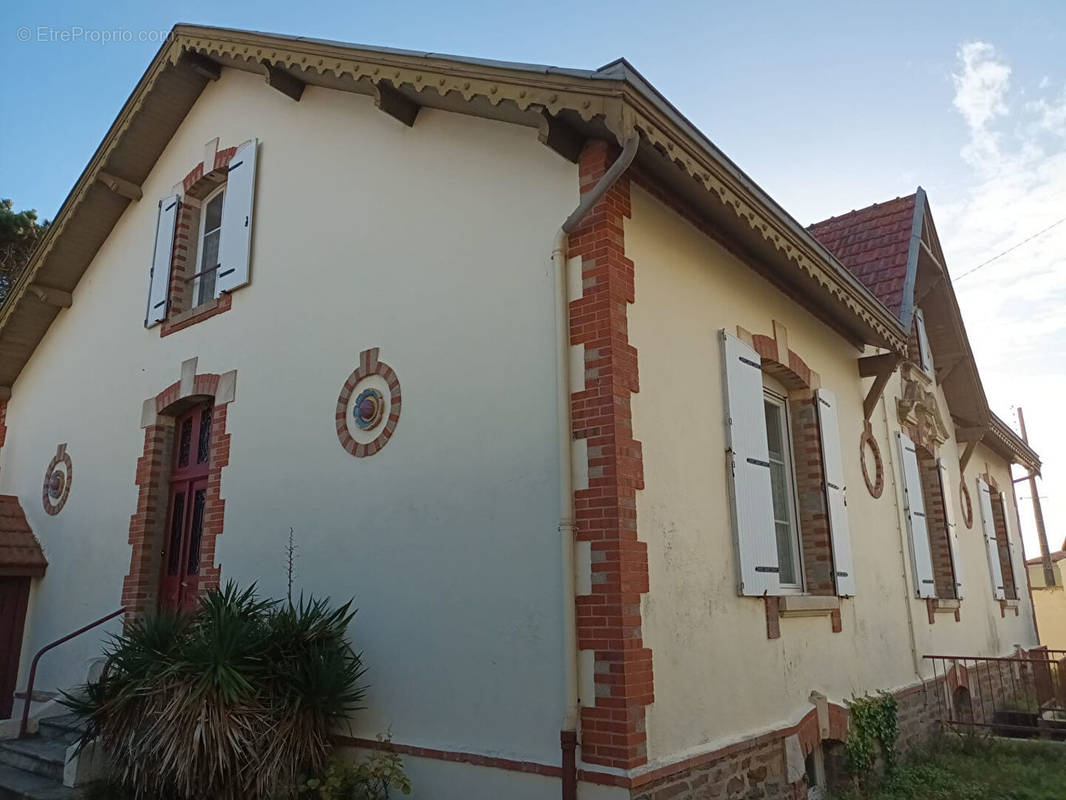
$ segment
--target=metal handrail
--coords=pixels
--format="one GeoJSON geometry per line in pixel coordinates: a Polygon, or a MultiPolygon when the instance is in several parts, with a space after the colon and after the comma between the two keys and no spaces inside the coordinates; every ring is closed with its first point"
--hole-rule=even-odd
{"type": "Polygon", "coordinates": [[[106,616],[86,625],[43,647],[34,655],[29,675],[20,728],[20,738],[26,735],[31,702],[33,697],[33,691],[36,672],[39,661],[43,654],[64,643],[104,623],[124,614],[127,609],[123,607],[106,616]]]}

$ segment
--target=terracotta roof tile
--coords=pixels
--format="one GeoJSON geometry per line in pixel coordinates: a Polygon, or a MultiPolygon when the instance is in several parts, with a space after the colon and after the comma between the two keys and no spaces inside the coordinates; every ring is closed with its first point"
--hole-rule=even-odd
{"type": "Polygon", "coordinates": [[[0,575],[43,575],[47,566],[47,562],[40,545],[29,526],[18,498],[14,496],[0,495],[0,575]]]}
{"type": "Polygon", "coordinates": [[[898,317],[901,309],[916,196],[912,195],[877,204],[813,224],[807,228],[825,247],[875,294],[882,303],[898,317]]]}
{"type": "MultiPolygon", "coordinates": [[[[1066,552],[1062,551],[1054,551],[1050,553],[1051,560],[1056,563],[1065,559],[1066,559],[1066,552]]],[[[1038,565],[1042,563],[1042,557],[1038,556],[1027,560],[1026,565],[1038,565]]]]}

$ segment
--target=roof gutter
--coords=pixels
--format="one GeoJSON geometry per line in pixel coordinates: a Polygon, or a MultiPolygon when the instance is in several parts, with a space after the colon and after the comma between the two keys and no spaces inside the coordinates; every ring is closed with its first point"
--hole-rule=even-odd
{"type": "Polygon", "coordinates": [[[640,137],[635,133],[625,141],[620,155],[590,191],[586,193],[555,235],[551,253],[553,268],[555,296],[556,402],[560,518],[557,526],[560,537],[563,596],[564,716],[560,737],[562,753],[562,800],[575,800],[577,789],[576,751],[580,709],[576,604],[578,575],[575,566],[576,521],[574,508],[573,447],[571,412],[569,307],[571,299],[568,294],[568,268],[569,234],[576,230],[589,212],[632,164],[639,147],[640,137]]]}

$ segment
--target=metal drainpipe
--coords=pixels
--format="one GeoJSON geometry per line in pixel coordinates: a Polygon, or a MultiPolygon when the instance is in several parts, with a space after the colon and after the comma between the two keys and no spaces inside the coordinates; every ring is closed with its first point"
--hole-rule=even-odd
{"type": "Polygon", "coordinates": [[[560,534],[563,595],[565,710],[560,739],[562,754],[562,800],[575,800],[577,796],[576,748],[580,706],[576,617],[576,576],[574,551],[576,527],[573,478],[570,369],[569,305],[567,268],[568,264],[569,234],[576,230],[589,211],[617,181],[634,160],[639,146],[639,135],[634,134],[625,141],[621,154],[590,191],[582,197],[576,208],[567,218],[555,236],[552,249],[552,256],[555,290],[556,398],[558,427],[557,436],[560,479],[560,517],[558,528],[560,534]]]}

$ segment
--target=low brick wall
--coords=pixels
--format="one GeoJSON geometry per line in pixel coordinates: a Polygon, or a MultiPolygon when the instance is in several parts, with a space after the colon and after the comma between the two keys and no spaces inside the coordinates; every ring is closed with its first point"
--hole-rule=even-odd
{"type": "MultiPolygon", "coordinates": [[[[812,711],[795,726],[763,735],[653,772],[651,780],[630,791],[631,800],[805,800],[807,796],[806,782],[802,773],[802,761],[821,740],[816,711],[812,711]],[[790,777],[788,750],[790,738],[794,738],[792,755],[793,767],[790,777]]],[[[897,691],[899,728],[898,748],[901,753],[916,748],[940,731],[943,708],[938,702],[937,692],[944,682],[942,678],[897,691]]],[[[840,742],[847,737],[847,710],[831,704],[829,711],[830,733],[827,739],[840,742]]]]}

